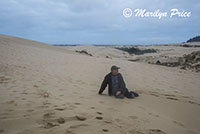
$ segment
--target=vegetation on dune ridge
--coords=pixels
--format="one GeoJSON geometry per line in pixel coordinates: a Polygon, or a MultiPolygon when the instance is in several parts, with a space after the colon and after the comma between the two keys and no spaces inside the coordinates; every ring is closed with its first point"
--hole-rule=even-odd
{"type": "Polygon", "coordinates": [[[140,49],[136,47],[132,47],[134,46],[130,47],[116,47],[114,48],[130,53],[128,54],[142,55],[146,53],[153,53],[158,52],[154,49],[140,49]]]}
{"type": "Polygon", "coordinates": [[[162,65],[170,67],[180,67],[182,69],[189,69],[197,71],[195,72],[200,72],[200,51],[195,51],[191,53],[186,55],[186,53],[183,57],[179,57],[177,62],[167,62],[161,63],[159,60],[155,63],[158,65],[162,65]]]}

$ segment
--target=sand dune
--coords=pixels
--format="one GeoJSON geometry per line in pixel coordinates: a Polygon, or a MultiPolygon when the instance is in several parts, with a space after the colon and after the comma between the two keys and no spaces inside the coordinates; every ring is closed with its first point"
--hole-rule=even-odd
{"type": "Polygon", "coordinates": [[[192,70],[190,71],[200,72],[200,43],[196,42],[192,42],[192,43],[169,44],[161,45],[149,45],[145,46],[145,45],[134,46],[134,47],[140,50],[153,50],[157,52],[150,53],[138,54],[133,54],[135,53],[130,54],[126,51],[123,51],[115,48],[121,48],[119,47],[128,48],[133,47],[133,46],[94,46],[89,45],[71,46],[60,46],[63,48],[69,50],[71,50],[78,53],[90,56],[107,58],[112,59],[116,58],[122,60],[137,62],[142,62],[150,64],[155,64],[159,63],[159,65],[162,65],[170,67],[176,67],[181,69],[192,70]]]}
{"type": "Polygon", "coordinates": [[[90,54],[92,54],[92,56],[96,57],[111,58],[117,58],[124,59],[129,57],[130,59],[130,55],[126,52],[124,52],[114,48],[116,46],[111,47],[113,46],[99,46],[85,45],[82,45],[78,46],[62,46],[62,48],[64,48],[68,50],[76,51],[80,51],[84,50],[90,54]]]}
{"type": "MultiPolygon", "coordinates": [[[[0,133],[5,134],[25,134],[29,133],[34,134],[44,133],[53,134],[76,134],[80,133],[91,134],[111,133],[116,134],[200,134],[200,121],[199,117],[200,113],[200,81],[199,83],[200,74],[186,70],[179,70],[181,69],[128,61],[121,58],[117,58],[118,51],[110,48],[106,51],[96,51],[97,56],[89,56],[77,53],[72,50],[65,49],[62,47],[53,46],[38,42],[4,35],[0,35],[0,133]],[[120,100],[107,96],[107,89],[101,97],[97,93],[105,74],[109,72],[112,65],[117,65],[121,67],[120,71],[124,78],[129,89],[137,91],[141,96],[134,99],[126,99],[120,100]],[[108,50],[115,54],[115,58],[106,58],[108,50]]],[[[93,49],[98,49],[92,47],[91,54],[93,49]]],[[[123,53],[119,55],[127,55],[123,53]]]]}

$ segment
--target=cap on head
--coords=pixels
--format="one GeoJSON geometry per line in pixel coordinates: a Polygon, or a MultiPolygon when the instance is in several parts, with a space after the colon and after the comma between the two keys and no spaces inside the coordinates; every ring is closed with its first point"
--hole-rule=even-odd
{"type": "Polygon", "coordinates": [[[114,65],[111,67],[111,71],[120,69],[121,68],[114,65]]]}

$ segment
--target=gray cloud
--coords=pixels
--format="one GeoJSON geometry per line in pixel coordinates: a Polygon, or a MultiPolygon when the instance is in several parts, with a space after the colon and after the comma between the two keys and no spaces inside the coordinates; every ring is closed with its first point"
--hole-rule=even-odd
{"type": "Polygon", "coordinates": [[[146,44],[159,43],[182,42],[193,36],[195,36],[200,33],[197,28],[200,23],[199,11],[200,3],[198,0],[182,1],[184,0],[153,0],[149,1],[145,0],[144,1],[138,0],[85,0],[32,0],[0,0],[0,27],[1,25],[0,33],[18,36],[50,43],[67,43],[100,44],[146,44]],[[159,9],[162,11],[168,11],[172,8],[177,8],[181,10],[191,11],[193,15],[189,18],[164,18],[160,20],[156,18],[140,18],[132,17],[127,19],[123,17],[122,10],[128,6],[132,9],[141,8],[153,11],[159,9]]]}

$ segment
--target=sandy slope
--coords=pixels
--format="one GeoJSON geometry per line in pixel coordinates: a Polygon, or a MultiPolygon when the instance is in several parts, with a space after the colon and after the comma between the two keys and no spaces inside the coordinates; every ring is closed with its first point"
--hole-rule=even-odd
{"type": "Polygon", "coordinates": [[[200,74],[189,71],[141,63],[137,63],[119,59],[118,58],[110,59],[102,57],[93,57],[79,54],[61,47],[52,46],[37,42],[8,36],[0,35],[0,133],[7,134],[37,134],[42,133],[55,134],[76,134],[80,133],[91,134],[105,133],[122,134],[195,134],[200,133],[200,121],[199,117],[200,113],[200,81],[199,83],[200,74]],[[104,75],[109,72],[110,68],[114,64],[118,65],[122,68],[120,71],[124,77],[128,88],[136,90],[140,93],[140,97],[132,100],[128,99],[120,100],[107,96],[107,90],[104,91],[104,95],[100,96],[97,93],[104,75]]]}

